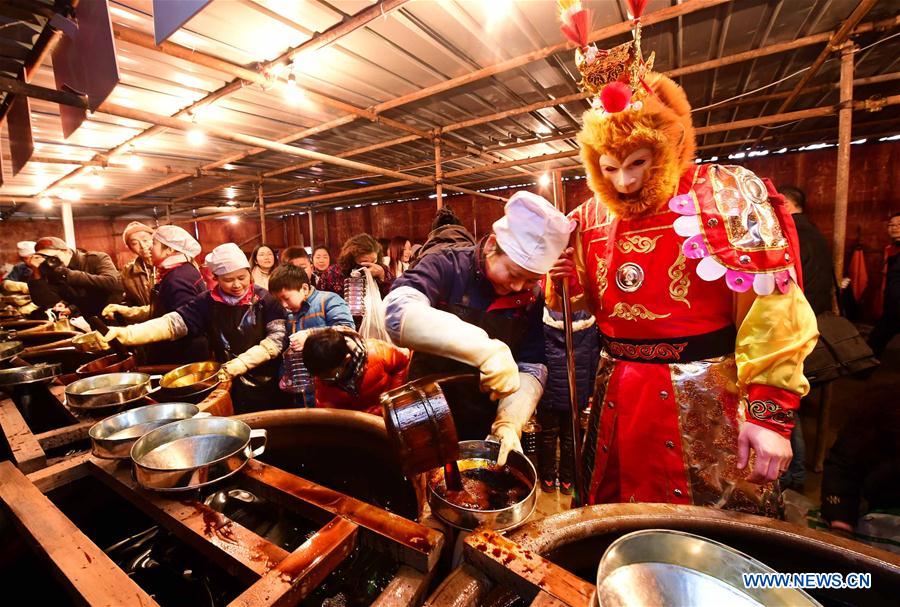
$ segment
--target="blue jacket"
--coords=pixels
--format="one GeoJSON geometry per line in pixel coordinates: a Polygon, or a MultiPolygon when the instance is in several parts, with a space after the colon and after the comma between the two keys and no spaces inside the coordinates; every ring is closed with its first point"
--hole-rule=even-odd
{"type": "Polygon", "coordinates": [[[23,282],[27,282],[33,273],[32,269],[23,262],[15,264],[4,280],[23,282]]]}
{"type": "MultiPolygon", "coordinates": [[[[570,409],[568,393],[568,378],[566,362],[565,335],[562,322],[562,314],[546,309],[543,317],[544,323],[543,327],[548,370],[547,384],[539,406],[546,409],[558,411],[566,411],[570,409]]],[[[591,394],[599,357],[599,332],[593,318],[586,311],[576,311],[573,316],[573,339],[575,356],[576,380],[579,408],[584,409],[591,394]]]]}
{"type": "Polygon", "coordinates": [[[288,312],[286,338],[292,334],[304,329],[319,328],[341,325],[356,329],[348,304],[340,295],[329,291],[321,291],[311,287],[311,293],[303,303],[299,312],[288,312]]]}

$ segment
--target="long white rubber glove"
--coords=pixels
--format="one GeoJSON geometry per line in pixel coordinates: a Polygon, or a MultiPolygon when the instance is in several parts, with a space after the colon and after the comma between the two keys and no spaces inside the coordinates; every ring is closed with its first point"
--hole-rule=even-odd
{"type": "Polygon", "coordinates": [[[187,329],[178,312],[170,312],[164,316],[124,327],[113,327],[101,338],[105,343],[117,338],[123,345],[139,345],[156,342],[177,339],[187,334],[187,329]]]}
{"type": "Polygon", "coordinates": [[[491,434],[497,436],[500,442],[500,448],[497,460],[497,465],[504,465],[511,450],[522,452],[520,440],[523,427],[531,417],[543,393],[543,388],[541,384],[533,375],[519,372],[520,386],[517,391],[501,399],[498,405],[497,414],[491,428],[491,434]]]}
{"type": "Polygon", "coordinates": [[[400,331],[400,346],[448,358],[480,369],[480,382],[482,391],[490,394],[490,398],[495,400],[514,393],[519,389],[519,374],[517,365],[507,345],[497,339],[491,339],[483,329],[465,322],[451,314],[423,304],[409,304],[405,310],[400,331]]]}
{"type": "Polygon", "coordinates": [[[253,346],[233,359],[225,363],[221,368],[220,373],[226,375],[229,379],[242,374],[278,356],[281,352],[281,346],[267,338],[262,340],[259,344],[253,346]]]}
{"type": "Polygon", "coordinates": [[[127,320],[135,322],[140,322],[149,319],[150,313],[150,306],[128,306],[117,304],[108,304],[102,311],[102,316],[109,320],[114,320],[117,313],[127,320]]]}
{"type": "Polygon", "coordinates": [[[29,294],[29,289],[27,282],[8,280],[4,280],[2,283],[2,287],[5,292],[10,293],[29,294]]]}

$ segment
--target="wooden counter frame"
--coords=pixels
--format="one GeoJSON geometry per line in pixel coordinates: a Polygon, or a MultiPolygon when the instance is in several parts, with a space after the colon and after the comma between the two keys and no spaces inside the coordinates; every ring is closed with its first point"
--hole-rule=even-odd
{"type": "MultiPolygon", "coordinates": [[[[184,494],[169,494],[147,491],[135,486],[129,461],[102,460],[85,453],[37,471],[25,477],[8,462],[0,463],[0,479],[17,478],[16,484],[0,488],[0,503],[10,510],[19,527],[28,532],[27,524],[41,526],[45,518],[76,540],[78,549],[88,545],[93,561],[116,571],[110,580],[69,579],[70,572],[62,565],[75,558],[65,546],[50,553],[51,538],[30,535],[33,547],[50,559],[65,578],[66,586],[87,604],[120,604],[124,592],[133,592],[136,586],[105,554],[73,525],[43,494],[90,475],[95,478],[201,554],[211,562],[250,585],[229,605],[242,606],[294,605],[313,590],[361,544],[398,559],[401,566],[390,584],[373,604],[382,607],[400,607],[420,604],[431,580],[445,540],[439,532],[252,459],[235,478],[266,497],[322,526],[312,537],[290,553],[198,502],[184,501],[184,494]],[[21,503],[9,504],[27,494],[27,509],[21,503]],[[104,558],[93,559],[95,551],[104,558]]],[[[156,605],[150,600],[139,604],[156,605]]]]}

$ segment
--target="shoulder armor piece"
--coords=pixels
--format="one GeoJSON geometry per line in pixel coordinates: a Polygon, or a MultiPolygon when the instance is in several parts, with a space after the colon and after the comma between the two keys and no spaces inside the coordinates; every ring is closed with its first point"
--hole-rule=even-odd
{"type": "Polygon", "coordinates": [[[673,197],[669,202],[669,208],[680,216],[673,222],[676,233],[687,238],[683,245],[685,257],[701,260],[696,271],[702,280],[713,281],[724,276],[729,289],[743,293],[752,287],[757,294],[768,295],[777,288],[783,294],[797,279],[790,247],[778,213],[769,198],[778,194],[751,171],[739,166],[703,165],[697,170],[691,190],[687,193],[673,197]]]}

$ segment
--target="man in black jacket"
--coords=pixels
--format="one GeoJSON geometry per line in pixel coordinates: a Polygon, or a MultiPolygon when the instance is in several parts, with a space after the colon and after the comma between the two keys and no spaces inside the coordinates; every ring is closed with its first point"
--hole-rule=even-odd
{"type": "Polygon", "coordinates": [[[799,241],[804,294],[816,315],[831,309],[834,286],[831,252],[827,241],[815,225],[811,223],[804,213],[806,198],[804,193],[798,188],[790,186],[778,189],[785,198],[795,224],[799,241]]]}
{"type": "Polygon", "coordinates": [[[53,236],[40,238],[35,245],[36,256],[44,261],[38,265],[28,283],[33,302],[41,308],[51,308],[61,302],[70,307],[74,307],[85,317],[98,316],[107,304],[121,301],[123,290],[120,274],[107,253],[86,251],[69,248],[62,239],[53,236]]]}

